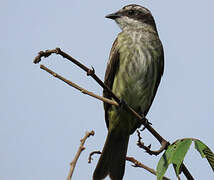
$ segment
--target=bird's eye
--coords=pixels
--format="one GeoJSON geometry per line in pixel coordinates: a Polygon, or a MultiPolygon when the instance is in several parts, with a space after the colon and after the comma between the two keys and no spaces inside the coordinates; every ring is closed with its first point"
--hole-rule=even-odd
{"type": "Polygon", "coordinates": [[[131,16],[135,14],[135,11],[133,10],[129,10],[128,12],[128,16],[129,15],[131,16]]]}

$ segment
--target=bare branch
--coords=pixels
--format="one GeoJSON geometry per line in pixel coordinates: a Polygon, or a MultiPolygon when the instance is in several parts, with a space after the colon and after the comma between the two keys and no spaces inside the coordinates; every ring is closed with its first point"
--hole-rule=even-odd
{"type": "Polygon", "coordinates": [[[94,131],[90,131],[92,132],[86,132],[84,138],[79,141],[81,142],[77,152],[74,158],[70,164],[70,168],[69,173],[67,177],[67,180],[71,180],[76,164],[79,157],[82,151],[85,149],[84,144],[87,138],[94,135],[95,134],[94,131]]]}
{"type": "Polygon", "coordinates": [[[107,98],[105,98],[87,90],[83,88],[69,80],[68,80],[65,78],[56,73],[43,65],[40,65],[40,68],[44,70],[55,77],[63,81],[69,85],[80,91],[84,94],[86,94],[90,96],[100,100],[107,103],[117,106],[119,106],[119,104],[118,103],[107,98]]]}
{"type": "Polygon", "coordinates": [[[143,148],[148,154],[152,155],[156,155],[156,156],[163,152],[169,145],[169,142],[165,141],[162,142],[161,145],[160,149],[156,151],[152,151],[151,149],[151,145],[147,146],[146,147],[142,141],[141,142],[142,137],[140,135],[139,129],[138,131],[137,129],[138,139],[137,143],[138,147],[143,148]]]}
{"type": "Polygon", "coordinates": [[[35,57],[33,62],[36,64],[40,62],[42,57],[46,57],[45,58],[51,55],[52,54],[59,54],[63,57],[67,59],[75,64],[86,72],[88,76],[92,76],[93,79],[102,87],[107,90],[110,94],[115,100],[118,104],[120,103],[120,99],[115,96],[107,86],[105,86],[105,84],[96,76],[94,68],[90,69],[66,53],[60,50],[62,49],[58,48],[55,48],[57,49],[42,51],[40,51],[36,57],[35,57]]]}
{"type": "MultiPolygon", "coordinates": [[[[133,157],[126,157],[126,161],[132,162],[134,164],[131,166],[135,167],[139,167],[142,168],[151,173],[154,175],[155,175],[157,174],[155,170],[145,165],[137,160],[133,157]]],[[[99,151],[95,151],[91,152],[88,159],[88,163],[92,163],[90,162],[94,159],[91,157],[95,154],[100,154],[103,152],[99,151]]],[[[164,180],[170,180],[170,179],[164,176],[163,179],[164,180]]]]}
{"type": "MultiPolygon", "coordinates": [[[[55,48],[57,49],[42,51],[40,51],[33,61],[35,64],[40,62],[42,57],[47,57],[51,55],[52,54],[59,54],[63,57],[67,59],[75,64],[86,72],[88,76],[90,76],[104,89],[110,94],[115,101],[119,104],[121,103],[120,99],[113,93],[109,87],[108,87],[96,76],[94,68],[90,69],[72,57],[67,54],[68,53],[63,52],[60,48],[55,48]]],[[[161,135],[148,124],[148,120],[143,116],[140,115],[134,110],[126,103],[124,103],[123,106],[125,105],[125,108],[137,118],[150,132],[161,144],[164,141],[166,141],[161,135]]]]}
{"type": "MultiPolygon", "coordinates": [[[[157,174],[155,170],[145,165],[137,160],[133,157],[126,157],[126,160],[133,163],[134,165],[131,166],[135,167],[139,167],[144,169],[155,175],[157,174]]],[[[170,179],[164,176],[163,179],[164,180],[170,180],[170,179]]]]}
{"type": "MultiPolygon", "coordinates": [[[[40,62],[42,57],[47,57],[51,55],[52,54],[59,54],[63,57],[67,59],[75,64],[86,72],[88,76],[91,76],[101,87],[107,91],[116,102],[120,105],[121,102],[119,98],[112,92],[110,88],[105,85],[96,75],[94,69],[95,68],[90,69],[75,59],[64,52],[59,48],[57,48],[52,50],[40,51],[39,53],[35,58],[33,62],[35,63],[35,64],[40,62]]],[[[169,145],[171,143],[167,142],[155,129],[154,130],[150,124],[148,124],[148,120],[143,116],[140,115],[136,112],[126,103],[124,103],[123,106],[125,104],[125,108],[136,117],[154,137],[158,140],[161,145],[165,144],[169,145]]],[[[182,170],[184,174],[188,180],[192,180],[194,179],[191,175],[187,168],[186,168],[184,164],[182,164],[182,170]]],[[[166,150],[168,146],[165,146],[165,148],[166,150]]]]}
{"type": "Polygon", "coordinates": [[[89,154],[88,163],[92,163],[90,162],[94,159],[91,157],[95,154],[102,154],[102,152],[100,151],[94,151],[89,154]]]}

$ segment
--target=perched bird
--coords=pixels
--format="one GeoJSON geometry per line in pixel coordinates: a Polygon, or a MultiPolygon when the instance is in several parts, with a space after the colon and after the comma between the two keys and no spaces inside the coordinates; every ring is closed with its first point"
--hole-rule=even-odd
{"type": "MultiPolygon", "coordinates": [[[[147,9],[139,5],[132,4],[124,7],[115,13],[110,14],[105,17],[115,20],[116,22],[122,30],[118,35],[113,44],[106,70],[104,83],[112,90],[115,95],[125,102],[137,112],[145,117],[152,103],[161,79],[164,67],[164,57],[162,44],[159,38],[154,19],[150,11],[147,9]]],[[[105,119],[108,130],[107,138],[99,160],[93,175],[93,180],[99,180],[104,179],[108,174],[112,180],[122,180],[125,168],[125,160],[127,152],[129,137],[140,125],[138,120],[130,113],[122,108],[120,108],[104,103],[105,115],[105,119]]],[[[107,98],[113,98],[104,90],[103,95],[107,98]]]]}

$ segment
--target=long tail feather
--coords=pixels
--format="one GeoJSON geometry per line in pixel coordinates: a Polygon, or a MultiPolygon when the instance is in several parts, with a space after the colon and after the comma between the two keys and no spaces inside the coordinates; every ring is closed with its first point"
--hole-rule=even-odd
{"type": "Polygon", "coordinates": [[[93,176],[93,180],[101,180],[105,178],[108,174],[112,180],[122,180],[124,174],[125,166],[125,162],[128,145],[129,137],[129,135],[123,136],[122,135],[118,137],[118,133],[112,132],[114,131],[109,131],[107,137],[102,153],[95,170],[93,176]]]}

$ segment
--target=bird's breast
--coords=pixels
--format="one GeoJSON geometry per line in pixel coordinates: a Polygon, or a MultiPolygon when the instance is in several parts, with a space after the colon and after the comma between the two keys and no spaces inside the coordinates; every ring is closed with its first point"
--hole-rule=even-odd
{"type": "Polygon", "coordinates": [[[115,94],[119,97],[126,101],[130,106],[136,109],[140,106],[142,112],[150,106],[152,101],[154,90],[155,85],[157,78],[157,70],[156,55],[157,49],[154,45],[153,46],[154,42],[143,41],[140,36],[134,39],[129,37],[125,41],[124,37],[119,39],[121,46],[119,47],[120,59],[119,64],[119,68],[115,76],[112,89],[115,94]]]}

